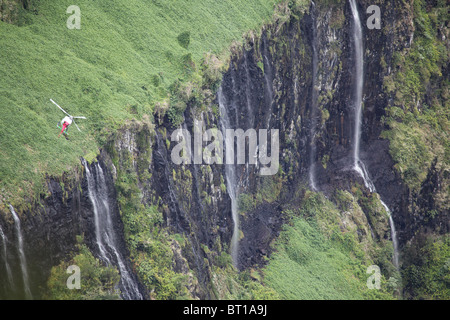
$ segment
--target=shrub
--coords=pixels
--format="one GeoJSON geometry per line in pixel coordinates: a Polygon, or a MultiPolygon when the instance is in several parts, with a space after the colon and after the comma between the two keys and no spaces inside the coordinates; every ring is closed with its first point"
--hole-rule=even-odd
{"type": "Polygon", "coordinates": [[[79,253],[73,257],[70,261],[64,262],[52,268],[49,279],[47,283],[47,293],[44,298],[54,300],[56,299],[61,300],[114,300],[119,299],[120,292],[115,288],[120,280],[119,272],[113,266],[104,266],[99,260],[95,258],[85,244],[79,246],[79,253]],[[66,282],[69,276],[66,271],[70,265],[77,265],[80,269],[81,283],[81,289],[68,289],[66,282]]]}
{"type": "Polygon", "coordinates": [[[180,33],[177,38],[177,40],[180,46],[186,49],[188,49],[188,47],[190,43],[190,33],[189,31],[185,31],[185,32],[180,33]]]}
{"type": "Polygon", "coordinates": [[[244,213],[252,210],[255,206],[255,202],[253,196],[248,194],[243,193],[239,195],[238,201],[239,211],[242,213],[244,213]]]}

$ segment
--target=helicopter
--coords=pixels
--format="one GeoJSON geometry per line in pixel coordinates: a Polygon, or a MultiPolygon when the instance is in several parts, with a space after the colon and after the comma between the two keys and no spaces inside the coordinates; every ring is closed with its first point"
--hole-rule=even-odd
{"type": "Polygon", "coordinates": [[[57,127],[62,130],[58,136],[59,137],[63,132],[66,137],[68,135],[67,131],[69,126],[73,123],[74,123],[78,130],[78,131],[82,132],[78,126],[73,119],[86,119],[86,117],[82,116],[72,116],[59,106],[54,100],[50,99],[51,102],[57,106],[60,110],[64,112],[67,116],[63,118],[60,122],[57,123],[57,127]]]}

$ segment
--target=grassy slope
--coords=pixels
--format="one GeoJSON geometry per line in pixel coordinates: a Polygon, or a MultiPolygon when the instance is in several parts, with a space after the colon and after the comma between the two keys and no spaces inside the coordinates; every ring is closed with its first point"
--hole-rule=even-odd
{"type": "Polygon", "coordinates": [[[339,218],[342,214],[335,205],[318,194],[315,194],[306,199],[299,211],[294,214],[287,212],[291,217],[290,222],[284,226],[279,238],[275,242],[274,246],[276,250],[263,270],[264,282],[268,287],[273,288],[282,299],[328,300],[371,299],[393,299],[392,291],[387,284],[384,274],[381,280],[381,290],[370,290],[367,286],[367,280],[370,275],[366,273],[368,267],[375,263],[368,255],[366,251],[374,250],[377,245],[371,242],[369,250],[364,243],[357,240],[356,230],[342,231],[343,225],[339,218]]]}
{"type": "Polygon", "coordinates": [[[220,55],[233,40],[240,39],[245,31],[257,28],[270,18],[275,0],[218,1],[210,0],[184,0],[170,1],[118,0],[103,2],[81,0],[76,3],[81,8],[81,30],[68,30],[65,23],[70,15],[65,11],[72,2],[43,0],[38,2],[37,14],[21,13],[28,23],[20,27],[0,21],[0,199],[5,203],[25,195],[32,196],[39,188],[44,173],[58,175],[78,163],[79,157],[94,153],[109,133],[129,119],[152,113],[154,103],[167,96],[169,86],[177,79],[188,80],[183,68],[182,56],[190,53],[197,64],[207,51],[220,55]],[[73,115],[84,115],[89,119],[77,121],[83,132],[79,133],[73,125],[70,131],[70,141],[57,137],[56,123],[64,116],[48,99],[52,98],[73,115]],[[180,46],[177,40],[178,34],[190,31],[190,46],[186,49],[180,46]],[[157,88],[154,84],[155,76],[161,84],[157,88]]]}

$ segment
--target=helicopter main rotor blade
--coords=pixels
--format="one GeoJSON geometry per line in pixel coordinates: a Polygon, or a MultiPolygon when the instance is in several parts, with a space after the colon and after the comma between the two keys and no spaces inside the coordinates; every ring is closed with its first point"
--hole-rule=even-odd
{"type": "Polygon", "coordinates": [[[74,120],[73,122],[77,128],[79,132],[80,131],[81,132],[80,128],[78,126],[75,122],[74,120]]]}
{"type": "Polygon", "coordinates": [[[86,117],[82,116],[76,116],[72,118],[83,119],[88,119],[86,117]]]}
{"type": "Polygon", "coordinates": [[[54,101],[51,99],[49,100],[56,105],[59,109],[69,116],[71,115],[69,114],[63,109],[54,101]]]}

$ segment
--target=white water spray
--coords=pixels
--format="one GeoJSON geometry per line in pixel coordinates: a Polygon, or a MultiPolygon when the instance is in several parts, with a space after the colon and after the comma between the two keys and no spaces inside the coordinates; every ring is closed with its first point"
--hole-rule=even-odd
{"type": "Polygon", "coordinates": [[[384,202],[380,200],[387,213],[389,217],[389,221],[391,229],[391,237],[393,242],[394,252],[393,261],[394,265],[398,271],[399,266],[398,243],[396,231],[395,226],[390,209],[388,207],[384,202]]]}
{"type": "Polygon", "coordinates": [[[353,150],[354,166],[355,170],[362,174],[362,168],[360,168],[359,161],[360,145],[362,109],[363,76],[363,48],[361,24],[355,0],[350,0],[350,4],[354,22],[353,27],[353,34],[355,50],[354,49],[355,55],[354,59],[355,67],[355,81],[353,102],[355,111],[355,119],[354,146],[353,150]]]}
{"type": "Polygon", "coordinates": [[[29,283],[28,272],[27,264],[23,246],[23,237],[21,227],[20,220],[15,211],[12,205],[9,205],[10,211],[13,217],[15,225],[17,238],[17,246],[22,274],[24,288],[25,298],[28,299],[32,299],[32,296],[29,283]]]}
{"type": "Polygon", "coordinates": [[[2,258],[4,261],[4,263],[7,275],[9,285],[12,289],[14,287],[13,278],[10,266],[8,262],[7,251],[7,244],[8,240],[0,226],[0,238],[1,236],[3,250],[2,251],[2,258]]]}
{"type": "MultiPolygon", "coordinates": [[[[354,169],[363,179],[365,186],[372,192],[376,192],[375,186],[371,180],[363,162],[359,159],[360,149],[362,115],[362,103],[363,81],[363,76],[364,72],[363,67],[363,47],[361,23],[355,0],[350,0],[350,4],[354,23],[353,30],[353,35],[355,50],[355,76],[354,95],[353,99],[355,112],[355,128],[353,148],[353,165],[354,169]]],[[[389,217],[389,220],[394,251],[393,262],[397,270],[399,266],[399,261],[398,242],[394,223],[391,212],[387,205],[380,199],[389,217]]]]}
{"type": "Polygon", "coordinates": [[[317,76],[318,53],[317,52],[317,34],[315,14],[315,6],[314,2],[311,2],[312,8],[311,12],[313,23],[313,35],[312,48],[313,52],[312,61],[312,74],[313,78],[312,85],[311,106],[311,110],[310,149],[310,159],[309,176],[310,186],[313,191],[318,191],[316,183],[315,165],[316,149],[316,143],[315,139],[317,123],[318,94],[318,90],[316,86],[317,76]]]}
{"type": "Polygon", "coordinates": [[[121,254],[117,248],[117,243],[116,236],[113,225],[108,200],[108,191],[104,173],[99,163],[95,163],[95,176],[91,172],[85,159],[82,159],[83,166],[85,167],[88,186],[88,194],[93,207],[96,239],[97,246],[102,260],[111,266],[115,260],[119,270],[121,278],[122,295],[124,299],[130,300],[134,299],[138,300],[142,300],[143,298],[136,283],[128,269],[121,254]]]}
{"type": "MultiPolygon", "coordinates": [[[[235,164],[225,164],[225,177],[227,190],[231,200],[231,205],[233,224],[234,225],[232,238],[231,243],[231,254],[234,265],[237,266],[238,253],[239,235],[239,217],[237,197],[237,184],[236,179],[235,164]]],[[[231,126],[226,105],[225,104],[224,97],[222,91],[222,87],[220,87],[218,91],[218,98],[220,114],[220,120],[221,128],[222,132],[226,132],[226,129],[232,129],[231,126]]],[[[225,159],[229,159],[233,154],[233,150],[234,146],[226,146],[226,140],[224,140],[225,150],[225,159]]]]}

